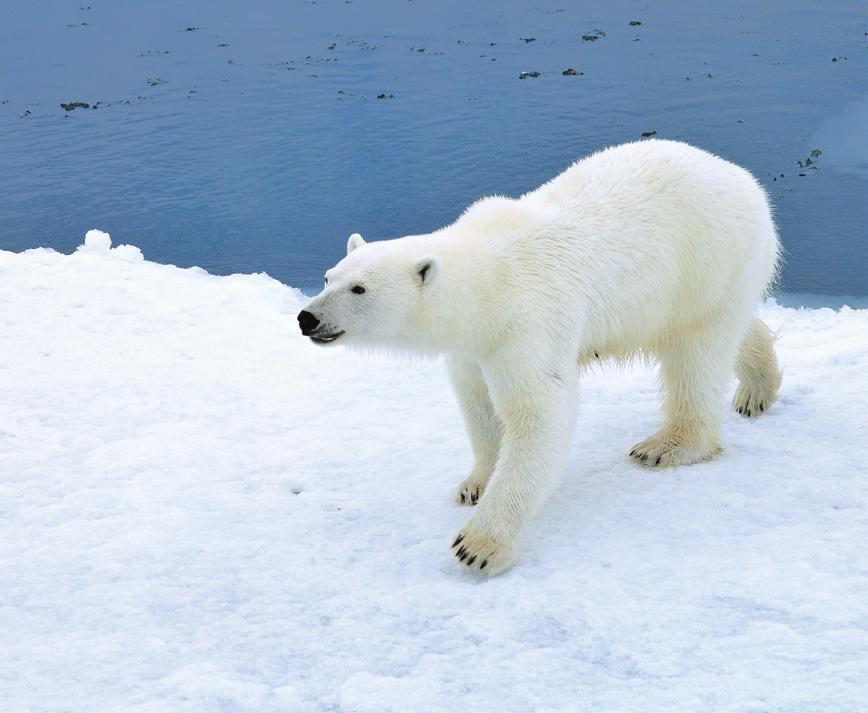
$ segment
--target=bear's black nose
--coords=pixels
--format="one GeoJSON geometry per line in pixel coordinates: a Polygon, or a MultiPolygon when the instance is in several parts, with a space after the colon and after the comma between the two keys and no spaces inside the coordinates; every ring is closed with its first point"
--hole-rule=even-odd
{"type": "Polygon", "coordinates": [[[307,336],[317,328],[320,322],[312,313],[302,310],[297,317],[302,334],[307,336]]]}

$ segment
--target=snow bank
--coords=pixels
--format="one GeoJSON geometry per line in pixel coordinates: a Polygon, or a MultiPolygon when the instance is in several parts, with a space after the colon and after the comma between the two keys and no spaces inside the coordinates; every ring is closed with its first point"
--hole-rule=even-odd
{"type": "Polygon", "coordinates": [[[264,275],[215,276],[144,261],[134,246],[112,247],[108,235],[89,232],[84,248],[69,256],[43,249],[0,254],[0,694],[3,711],[341,711],[349,713],[671,711],[856,711],[868,702],[868,475],[864,454],[868,405],[868,310],[795,310],[767,304],[762,317],[783,334],[778,348],[785,372],[781,399],[768,416],[751,423],[728,411],[724,428],[725,454],[715,462],[661,473],[630,464],[625,451],[655,429],[659,404],[651,371],[602,369],[584,379],[582,413],[565,482],[525,540],[517,568],[496,580],[481,580],[455,565],[447,544],[468,513],[450,502],[451,489],[466,475],[471,455],[441,366],[316,348],[299,336],[293,319],[304,297],[264,275]]]}

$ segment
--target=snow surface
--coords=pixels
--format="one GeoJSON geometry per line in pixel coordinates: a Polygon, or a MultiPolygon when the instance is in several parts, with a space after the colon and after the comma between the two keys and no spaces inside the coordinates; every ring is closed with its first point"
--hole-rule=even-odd
{"type": "Polygon", "coordinates": [[[564,484],[523,540],[518,567],[497,579],[481,579],[457,565],[447,546],[469,512],[451,503],[452,488],[467,474],[471,453],[441,365],[316,347],[298,335],[294,318],[304,295],[262,274],[221,277],[144,261],[135,246],[111,248],[107,234],[89,233],[84,248],[69,256],[43,249],[0,255],[0,707],[5,711],[341,711],[347,713],[686,711],[843,713],[868,710],[868,310],[787,309],[768,302],[761,314],[782,336],[778,345],[785,372],[781,399],[767,416],[750,422],[727,410],[722,458],[708,464],[656,472],[630,463],[625,452],[657,427],[658,405],[654,374],[645,368],[595,370],[584,379],[582,411],[564,484]]]}

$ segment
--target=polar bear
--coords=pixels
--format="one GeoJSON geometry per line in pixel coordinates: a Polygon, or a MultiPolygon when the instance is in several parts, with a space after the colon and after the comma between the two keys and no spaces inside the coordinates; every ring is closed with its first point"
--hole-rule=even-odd
{"type": "Polygon", "coordinates": [[[341,344],[443,354],[462,411],[476,463],[454,494],[458,504],[476,505],[472,516],[451,542],[454,555],[469,568],[492,576],[512,566],[516,540],[525,524],[552,491],[566,465],[576,412],[581,367],[602,358],[627,359],[638,353],[659,361],[663,401],[662,427],[628,452],[633,461],[652,468],[696,463],[718,455],[722,398],[734,370],[739,380],[733,403],[738,412],[750,418],[769,410],[782,380],[768,327],[751,314],[775,278],[780,247],[766,193],[749,172],[707,152],[677,141],[646,140],[606,149],[578,161],[554,179],[520,198],[486,197],[472,204],[454,223],[432,233],[367,244],[358,233],[349,237],[346,257],[326,273],[324,290],[297,316],[302,333],[319,345],[341,344]]]}

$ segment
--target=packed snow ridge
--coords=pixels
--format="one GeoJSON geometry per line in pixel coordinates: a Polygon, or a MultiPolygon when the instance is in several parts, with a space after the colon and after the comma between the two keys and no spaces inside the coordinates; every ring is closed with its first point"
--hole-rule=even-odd
{"type": "Polygon", "coordinates": [[[516,567],[498,579],[483,580],[454,563],[448,539],[467,517],[450,496],[471,465],[471,453],[441,364],[316,347],[298,333],[294,318],[305,297],[263,274],[220,277],[143,260],[141,251],[94,230],[72,256],[44,249],[0,253],[0,697],[4,711],[220,711],[365,713],[663,711],[850,713],[868,706],[868,467],[864,452],[868,419],[868,310],[786,309],[769,301],[760,316],[781,335],[777,347],[785,374],[780,399],[766,417],[751,422],[727,410],[722,457],[700,465],[653,472],[631,463],[625,451],[657,425],[659,403],[654,372],[646,367],[595,369],[583,379],[581,412],[564,483],[525,537],[516,567]]]}

